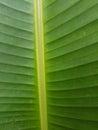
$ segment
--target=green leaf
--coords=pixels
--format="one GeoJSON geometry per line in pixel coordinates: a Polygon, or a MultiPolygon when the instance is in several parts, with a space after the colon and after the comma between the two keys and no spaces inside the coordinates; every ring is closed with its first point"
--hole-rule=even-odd
{"type": "Polygon", "coordinates": [[[33,4],[28,1],[22,0],[12,1],[14,0],[0,0],[0,129],[3,130],[25,130],[40,129],[39,116],[39,110],[37,82],[36,62],[34,38],[34,19],[33,8],[33,4]]]}
{"type": "Polygon", "coordinates": [[[46,67],[46,72],[47,80],[46,82],[48,98],[48,122],[49,130],[98,130],[98,2],[97,0],[91,1],[93,0],[65,0],[67,1],[61,0],[57,0],[56,2],[44,9],[45,25],[45,50],[47,66],[46,67]]]}
{"type": "Polygon", "coordinates": [[[98,0],[15,0],[0,0],[0,130],[98,130],[98,0]]]}

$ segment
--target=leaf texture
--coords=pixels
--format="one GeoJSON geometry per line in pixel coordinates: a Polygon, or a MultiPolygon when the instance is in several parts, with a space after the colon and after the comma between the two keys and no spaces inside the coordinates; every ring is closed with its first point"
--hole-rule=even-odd
{"type": "Polygon", "coordinates": [[[56,0],[51,3],[47,0],[46,6],[44,4],[44,27],[45,33],[44,31],[45,43],[46,67],[46,75],[47,79],[46,83],[47,89],[48,111],[48,121],[49,130],[98,130],[98,2],[97,0],[91,1],[93,0],[56,0]]]}
{"type": "Polygon", "coordinates": [[[35,0],[0,0],[0,130],[43,130],[47,127],[47,130],[98,130],[98,0],[37,0],[36,3],[43,2],[42,5],[37,5],[43,7],[43,17],[41,16],[36,22],[34,8],[35,0]],[[38,25],[42,25],[41,29],[38,32],[38,37],[36,34],[36,26],[40,26],[38,25]],[[40,50],[36,46],[37,42],[37,40],[40,47],[43,44],[45,46],[40,50]],[[38,62],[37,56],[37,52],[42,55],[42,56],[38,62]],[[38,83],[38,74],[43,76],[40,79],[40,86],[38,83]],[[39,100],[40,96],[38,92],[39,90],[43,100],[39,100]],[[44,60],[45,57],[45,62],[42,69],[42,63],[44,60]],[[44,97],[45,87],[46,87],[46,93],[45,93],[47,97],[44,97]],[[40,103],[43,106],[41,107],[46,109],[40,109],[40,103]],[[45,126],[41,127],[41,122],[45,126]],[[39,70],[37,69],[38,64],[39,62],[39,70]],[[45,79],[43,74],[45,70],[45,79]],[[42,57],[43,61],[40,61],[42,57]],[[43,78],[46,81],[42,81],[43,78]],[[48,101],[46,102],[42,102],[40,101],[48,101]],[[45,84],[41,86],[44,82],[45,84]],[[44,111],[47,109],[47,112],[44,111]]]}
{"type": "Polygon", "coordinates": [[[36,80],[37,82],[36,65],[35,53],[34,34],[34,26],[33,5],[33,1],[19,0],[14,1],[12,0],[0,0],[0,130],[37,130],[40,128],[39,121],[39,107],[37,89],[37,85],[36,80]]]}

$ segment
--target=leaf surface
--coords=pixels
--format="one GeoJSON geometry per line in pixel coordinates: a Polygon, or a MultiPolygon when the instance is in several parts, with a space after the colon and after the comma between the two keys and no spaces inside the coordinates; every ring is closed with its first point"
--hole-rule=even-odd
{"type": "MultiPolygon", "coordinates": [[[[93,0],[65,0],[67,1],[61,0],[57,0],[44,9],[44,13],[45,21],[44,19],[45,40],[45,44],[46,50],[45,48],[46,62],[46,73],[47,81],[46,81],[48,101],[48,122],[49,130],[98,130],[98,111],[97,113],[98,107],[98,2],[97,0],[91,1],[93,0]]],[[[47,0],[47,4],[50,2],[47,0]]]]}
{"type": "Polygon", "coordinates": [[[68,130],[98,130],[98,0],[30,0],[0,0],[0,130],[68,130]]]}

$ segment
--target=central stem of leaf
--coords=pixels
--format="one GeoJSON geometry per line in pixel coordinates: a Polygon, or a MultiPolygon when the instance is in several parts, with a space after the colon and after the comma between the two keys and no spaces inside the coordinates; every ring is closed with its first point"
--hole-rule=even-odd
{"type": "Polygon", "coordinates": [[[44,51],[44,35],[43,31],[44,33],[43,28],[43,15],[42,0],[34,0],[34,9],[35,7],[34,11],[35,17],[34,15],[35,19],[35,29],[36,35],[35,33],[36,37],[36,50],[37,62],[37,66],[38,82],[39,98],[40,114],[41,126],[41,130],[48,130],[47,119],[47,110],[46,95],[46,90],[45,75],[45,66],[44,51]]]}

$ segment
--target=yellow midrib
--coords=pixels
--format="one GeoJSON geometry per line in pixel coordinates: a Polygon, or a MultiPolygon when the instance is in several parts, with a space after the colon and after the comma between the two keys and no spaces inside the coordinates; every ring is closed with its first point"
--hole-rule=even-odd
{"type": "Polygon", "coordinates": [[[47,123],[47,112],[46,93],[45,77],[45,64],[44,60],[45,62],[44,55],[44,35],[43,31],[44,33],[43,28],[43,17],[42,4],[42,0],[34,0],[34,9],[35,25],[35,26],[36,44],[35,42],[36,46],[36,51],[37,63],[37,67],[38,83],[39,98],[40,114],[41,130],[48,130],[47,123]]]}

